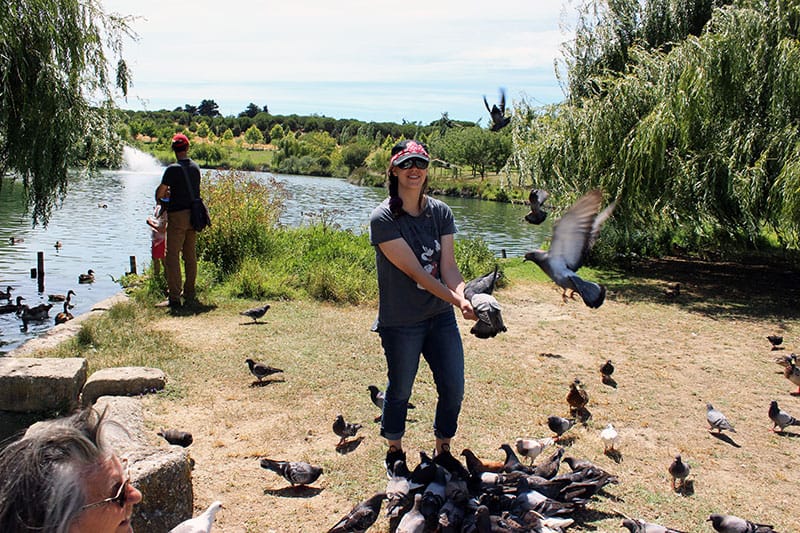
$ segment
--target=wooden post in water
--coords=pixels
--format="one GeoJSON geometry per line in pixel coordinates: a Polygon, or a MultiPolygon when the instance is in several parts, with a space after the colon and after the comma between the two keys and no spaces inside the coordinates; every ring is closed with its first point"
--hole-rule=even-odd
{"type": "Polygon", "coordinates": [[[507,256],[506,249],[502,248],[504,249],[501,249],[501,257],[505,259],[507,256]]]}
{"type": "Polygon", "coordinates": [[[45,273],[44,264],[44,252],[40,250],[37,254],[37,266],[38,270],[37,277],[38,292],[44,292],[44,277],[45,273]]]}
{"type": "Polygon", "coordinates": [[[132,256],[129,257],[130,265],[130,273],[135,275],[136,273],[137,275],[136,257],[132,255],[132,256]]]}

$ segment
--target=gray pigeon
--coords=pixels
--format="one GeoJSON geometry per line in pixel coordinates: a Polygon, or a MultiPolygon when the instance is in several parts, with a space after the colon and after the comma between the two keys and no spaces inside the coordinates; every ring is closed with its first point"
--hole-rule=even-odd
{"type": "Polygon", "coordinates": [[[576,421],[574,418],[570,418],[570,419],[558,416],[553,415],[548,417],[548,428],[556,434],[556,440],[560,437],[567,431],[575,425],[576,421]]]}
{"type": "Polygon", "coordinates": [[[223,507],[222,502],[218,501],[214,501],[204,512],[196,517],[183,521],[168,532],[170,533],[210,533],[217,512],[223,507]]]}
{"type": "Polygon", "coordinates": [[[474,311],[478,318],[476,324],[471,328],[470,332],[477,337],[483,339],[496,336],[499,333],[507,331],[502,318],[501,308],[494,296],[484,293],[473,294],[471,302],[474,311]]]}
{"type": "Polygon", "coordinates": [[[771,525],[759,524],[731,515],[719,514],[710,514],[707,520],[711,522],[714,529],[720,533],[777,533],[771,525]]]}
{"type": "Polygon", "coordinates": [[[543,208],[543,204],[547,199],[549,195],[546,191],[539,189],[532,189],[529,194],[529,198],[530,212],[525,215],[524,219],[531,224],[539,225],[546,219],[547,213],[543,208]]]}
{"type": "Polygon", "coordinates": [[[597,237],[603,223],[610,215],[616,203],[611,204],[598,214],[603,194],[596,188],[578,199],[554,226],[553,233],[549,250],[536,250],[525,254],[525,260],[533,261],[559,286],[563,289],[562,298],[566,303],[567,297],[566,291],[571,290],[580,294],[585,304],[591,308],[599,308],[605,300],[606,290],[602,285],[581,279],[576,273],[583,264],[597,237]]]}
{"type": "Polygon", "coordinates": [[[680,454],[677,454],[672,463],[668,466],[668,471],[671,477],[671,486],[673,490],[678,490],[679,485],[681,489],[684,486],[685,480],[688,476],[690,472],[690,468],[688,464],[684,463],[680,454]]]}
{"type": "Polygon", "coordinates": [[[464,289],[464,297],[470,301],[475,294],[483,293],[484,294],[492,294],[496,284],[497,279],[499,279],[498,266],[495,264],[494,271],[466,282],[464,289]]]}
{"type": "Polygon", "coordinates": [[[499,105],[494,105],[490,108],[486,97],[483,98],[487,111],[489,111],[492,120],[492,124],[490,128],[491,131],[498,131],[507,125],[511,121],[510,117],[505,117],[505,91],[501,87],[500,92],[500,101],[499,105]]]}
{"type": "MultiPolygon", "coordinates": [[[[385,396],[385,393],[379,389],[374,385],[369,385],[368,388],[370,392],[370,396],[373,403],[375,405],[382,410],[385,396]]],[[[410,409],[415,409],[415,405],[408,401],[407,408],[410,409]]]]}
{"type": "Polygon", "coordinates": [[[265,305],[240,312],[239,314],[243,316],[247,316],[253,319],[254,323],[258,323],[258,319],[262,317],[270,308],[270,304],[265,304],[265,305]]]}
{"type": "Polygon", "coordinates": [[[323,468],[301,461],[292,462],[288,461],[277,461],[266,458],[262,458],[260,462],[261,467],[272,471],[280,475],[290,482],[292,486],[297,485],[307,485],[312,483],[318,479],[323,472],[323,468]]]}
{"type": "Polygon", "coordinates": [[[177,445],[183,447],[187,447],[192,444],[193,440],[191,433],[175,429],[170,429],[166,430],[162,429],[157,434],[173,445],[177,445]]]}
{"type": "Polygon", "coordinates": [[[332,428],[335,434],[340,437],[340,440],[336,447],[340,446],[345,442],[348,437],[353,437],[357,434],[358,430],[362,428],[362,425],[358,423],[354,423],[346,422],[341,414],[339,414],[333,424],[332,428]]]}
{"type": "Polygon", "coordinates": [[[629,530],[630,533],[685,533],[678,530],[652,523],[649,523],[639,519],[635,519],[625,518],[621,525],[629,530]]]}
{"type": "Polygon", "coordinates": [[[252,374],[257,377],[259,382],[264,378],[270,375],[277,373],[281,373],[284,371],[278,368],[272,367],[262,363],[257,362],[250,358],[249,357],[246,361],[252,374]]]}
{"type": "Polygon", "coordinates": [[[422,498],[421,492],[414,495],[414,501],[412,509],[404,515],[402,517],[394,533],[424,533],[426,520],[420,511],[420,506],[422,498]]]}
{"type": "Polygon", "coordinates": [[[386,515],[391,518],[396,518],[402,516],[403,512],[407,511],[410,503],[411,484],[410,477],[410,473],[404,460],[400,459],[395,461],[388,480],[385,492],[387,502],[386,515]]]}
{"type": "Polygon", "coordinates": [[[776,426],[780,432],[783,432],[785,427],[800,425],[800,421],[786,412],[779,408],[777,401],[771,401],[768,413],[770,420],[774,423],[772,430],[775,431],[776,426]]]}
{"type": "Polygon", "coordinates": [[[715,429],[720,433],[724,430],[727,430],[736,433],[736,431],[722,412],[714,408],[712,404],[708,403],[706,404],[707,412],[707,420],[710,426],[709,432],[715,429]]]}
{"type": "Polygon", "coordinates": [[[376,493],[368,499],[358,504],[347,514],[338,521],[332,528],[328,530],[328,533],[364,533],[372,526],[377,519],[379,515],[382,502],[385,497],[385,493],[376,493]]]}

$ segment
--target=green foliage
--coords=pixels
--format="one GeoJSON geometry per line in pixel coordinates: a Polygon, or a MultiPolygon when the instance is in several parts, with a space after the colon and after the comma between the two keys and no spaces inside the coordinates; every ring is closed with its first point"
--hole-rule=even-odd
{"type": "Polygon", "coordinates": [[[280,124],[275,124],[271,129],[269,133],[270,138],[272,142],[280,141],[285,135],[283,128],[280,124]]]}
{"type": "Polygon", "coordinates": [[[228,279],[226,285],[231,296],[240,298],[260,300],[264,299],[281,300],[287,300],[294,299],[300,296],[300,291],[293,286],[291,277],[279,271],[275,271],[269,268],[267,262],[260,258],[250,257],[244,259],[240,266],[228,279]]]}
{"type": "Polygon", "coordinates": [[[436,137],[435,146],[442,151],[442,155],[448,162],[472,167],[473,176],[478,174],[483,178],[489,168],[497,171],[505,165],[511,153],[512,146],[508,134],[501,132],[493,132],[477,127],[466,127],[447,130],[443,138],[436,137]]]}
{"type": "Polygon", "coordinates": [[[485,241],[479,238],[473,239],[457,239],[455,242],[455,253],[456,261],[465,280],[469,280],[492,271],[497,261],[485,241]]]}
{"type": "Polygon", "coordinates": [[[115,84],[125,95],[130,77],[126,63],[120,58],[122,38],[131,34],[127,18],[105,14],[98,0],[10,0],[2,3],[0,19],[0,179],[8,174],[22,179],[33,222],[46,224],[53,206],[67,193],[69,168],[93,167],[100,163],[118,163],[121,152],[121,140],[113,123],[113,100],[115,84]],[[116,66],[115,79],[109,79],[109,72],[116,66]],[[93,107],[87,95],[101,104],[93,107]]]}
{"type": "Polygon", "coordinates": [[[363,166],[366,159],[370,152],[369,146],[359,143],[353,143],[355,144],[350,144],[344,147],[342,151],[342,161],[351,171],[359,167],[363,166]]]}
{"type": "Polygon", "coordinates": [[[245,131],[244,138],[245,142],[252,145],[256,144],[260,144],[264,142],[264,138],[262,133],[256,125],[252,125],[245,131]]]}

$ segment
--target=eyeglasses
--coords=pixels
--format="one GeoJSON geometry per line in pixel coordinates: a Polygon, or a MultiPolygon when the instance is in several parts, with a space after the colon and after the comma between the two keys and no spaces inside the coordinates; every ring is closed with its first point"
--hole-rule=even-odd
{"type": "Polygon", "coordinates": [[[130,473],[129,469],[127,465],[127,461],[123,461],[123,467],[125,471],[125,477],[118,490],[115,496],[101,500],[81,507],[81,511],[104,505],[108,503],[114,502],[118,504],[120,508],[124,507],[127,500],[127,496],[128,492],[127,487],[131,484],[130,473]]]}
{"type": "Polygon", "coordinates": [[[423,159],[419,158],[411,158],[405,160],[402,162],[397,164],[396,166],[401,169],[408,169],[414,166],[419,169],[425,169],[429,166],[429,162],[423,159]]]}

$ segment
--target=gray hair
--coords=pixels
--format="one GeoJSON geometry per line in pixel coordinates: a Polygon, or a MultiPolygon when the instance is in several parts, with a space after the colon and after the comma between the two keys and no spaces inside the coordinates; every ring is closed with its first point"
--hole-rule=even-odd
{"type": "Polygon", "coordinates": [[[86,504],[82,478],[89,475],[113,454],[103,440],[104,429],[110,422],[105,419],[105,412],[99,413],[91,407],[67,417],[34,425],[22,438],[11,443],[0,451],[0,531],[7,533],[27,532],[68,533],[70,525],[86,504]]]}

